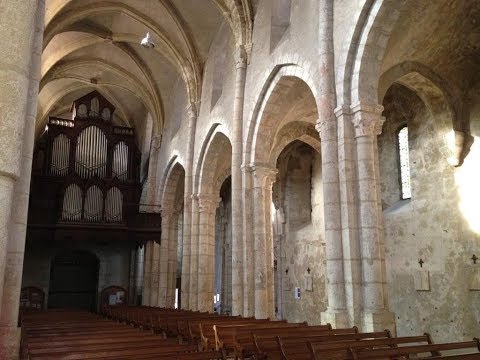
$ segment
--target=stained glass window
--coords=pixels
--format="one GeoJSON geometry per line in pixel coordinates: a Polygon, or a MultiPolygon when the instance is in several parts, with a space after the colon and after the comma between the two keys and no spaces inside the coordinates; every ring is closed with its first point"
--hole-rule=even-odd
{"type": "Polygon", "coordinates": [[[401,195],[402,199],[411,199],[410,171],[409,156],[408,130],[408,126],[404,126],[398,133],[398,145],[400,165],[400,169],[401,195]]]}

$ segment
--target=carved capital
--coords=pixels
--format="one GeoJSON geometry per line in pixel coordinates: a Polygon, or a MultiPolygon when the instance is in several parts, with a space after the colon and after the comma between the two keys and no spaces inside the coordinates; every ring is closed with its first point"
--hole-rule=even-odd
{"type": "Polygon", "coordinates": [[[198,196],[199,206],[199,211],[201,212],[210,213],[214,213],[219,204],[221,200],[222,199],[217,196],[211,195],[200,195],[198,196]]]}
{"type": "Polygon", "coordinates": [[[262,187],[270,190],[272,186],[275,181],[278,170],[267,165],[255,164],[252,165],[252,169],[254,177],[254,181],[255,187],[262,187]]]}
{"type": "Polygon", "coordinates": [[[161,144],[162,136],[160,135],[153,135],[151,141],[151,146],[153,150],[158,150],[160,148],[161,144]]]}
{"type": "Polygon", "coordinates": [[[189,106],[187,108],[187,115],[189,119],[194,119],[198,116],[199,106],[199,102],[191,102],[189,106]]]}
{"type": "Polygon", "coordinates": [[[248,59],[247,52],[244,45],[238,45],[235,50],[234,54],[235,64],[236,68],[246,68],[248,59]]]}
{"type": "Polygon", "coordinates": [[[252,173],[253,171],[253,166],[251,165],[242,165],[241,168],[242,172],[245,173],[252,173]]]}
{"type": "Polygon", "coordinates": [[[320,137],[320,139],[327,140],[331,137],[330,134],[336,134],[336,130],[337,124],[336,119],[333,115],[331,118],[327,119],[319,119],[316,123],[315,128],[318,132],[320,137]]]}
{"type": "Polygon", "coordinates": [[[352,108],[353,117],[352,120],[355,130],[355,137],[370,136],[376,136],[380,134],[382,130],[383,124],[386,118],[381,115],[383,111],[383,106],[379,105],[370,105],[358,104],[352,108]]]}

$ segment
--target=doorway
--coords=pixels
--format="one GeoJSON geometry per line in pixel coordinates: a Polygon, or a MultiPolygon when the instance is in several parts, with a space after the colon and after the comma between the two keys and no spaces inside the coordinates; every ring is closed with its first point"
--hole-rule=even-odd
{"type": "Polygon", "coordinates": [[[99,268],[99,260],[94,254],[84,251],[75,251],[58,254],[52,261],[50,275],[50,283],[48,301],[48,308],[58,308],[79,309],[91,311],[96,311],[97,303],[98,272],[99,268]]]}

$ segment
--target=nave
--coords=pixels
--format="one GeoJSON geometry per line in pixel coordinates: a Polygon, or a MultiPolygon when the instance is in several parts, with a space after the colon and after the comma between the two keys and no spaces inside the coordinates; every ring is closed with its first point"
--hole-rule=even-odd
{"type": "Polygon", "coordinates": [[[214,313],[151,307],[108,306],[101,314],[64,310],[23,313],[21,321],[22,329],[22,359],[37,360],[72,359],[102,359],[131,360],[147,359],[168,360],[270,359],[289,360],[326,359],[346,360],[355,359],[407,359],[414,358],[437,359],[480,359],[480,342],[478,338],[470,341],[435,344],[428,333],[416,336],[392,337],[391,331],[359,332],[357,327],[333,329],[331,324],[310,325],[306,322],[294,323],[265,319],[225,316],[214,313]]]}

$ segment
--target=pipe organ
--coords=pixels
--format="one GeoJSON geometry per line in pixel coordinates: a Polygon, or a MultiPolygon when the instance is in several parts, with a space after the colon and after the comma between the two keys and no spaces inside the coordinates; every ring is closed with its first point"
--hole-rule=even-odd
{"type": "Polygon", "coordinates": [[[134,238],[138,241],[142,234],[160,232],[160,217],[158,213],[139,213],[141,186],[139,179],[140,159],[134,129],[113,124],[114,106],[98,92],[94,91],[75,101],[72,108],[73,120],[50,117],[45,131],[36,143],[32,165],[32,185],[29,212],[29,230],[32,234],[37,233],[43,229],[55,232],[58,228],[67,229],[74,226],[78,235],[78,226],[113,229],[118,232],[123,231],[128,238],[134,238]]]}

